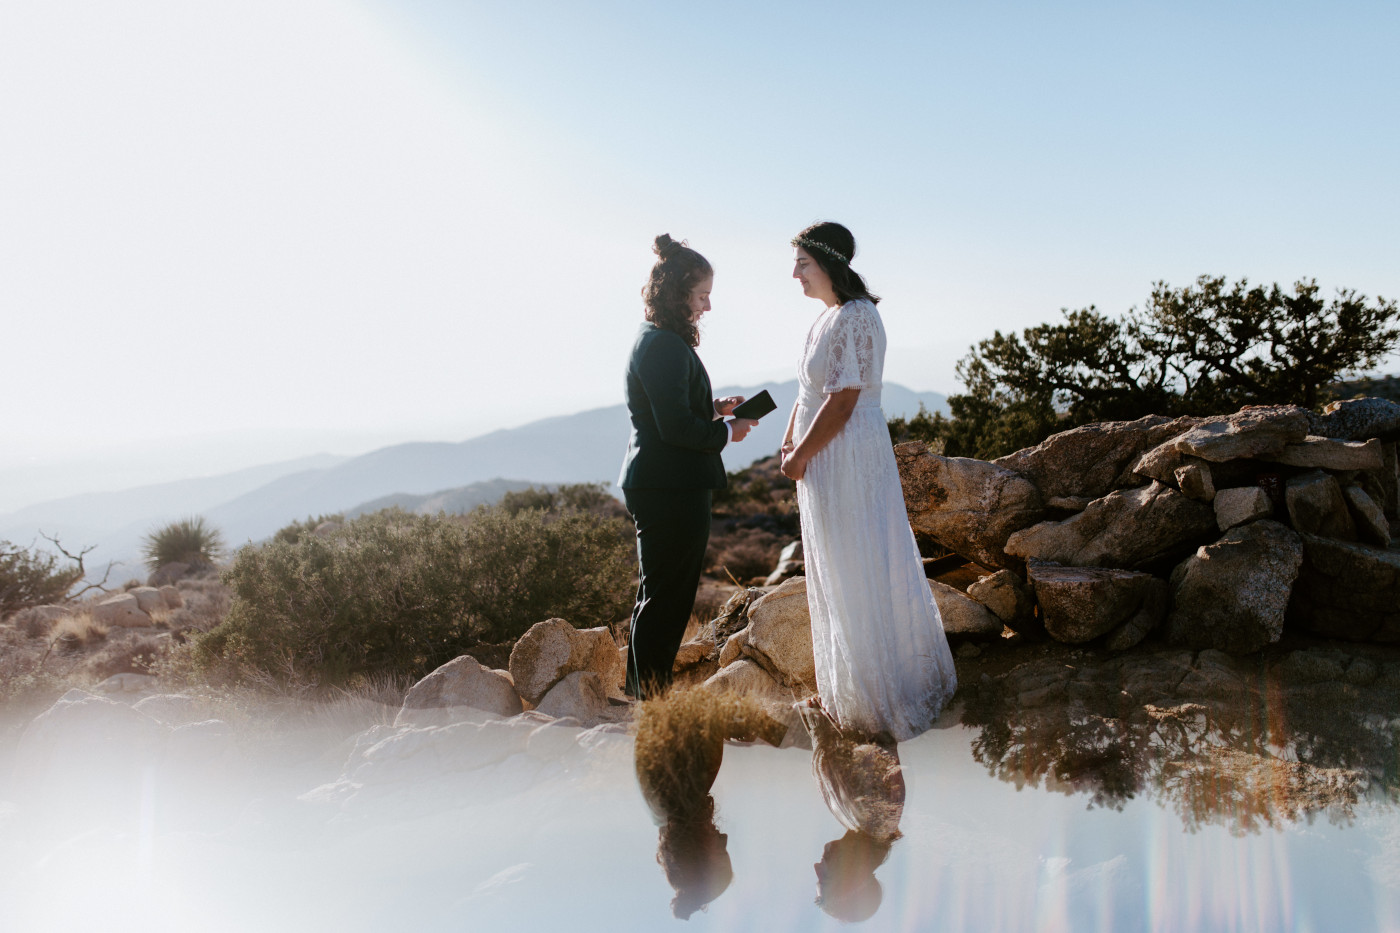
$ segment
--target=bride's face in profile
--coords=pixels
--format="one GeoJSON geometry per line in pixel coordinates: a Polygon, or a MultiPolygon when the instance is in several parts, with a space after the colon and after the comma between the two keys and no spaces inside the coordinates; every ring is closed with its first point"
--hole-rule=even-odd
{"type": "Polygon", "coordinates": [[[687,300],[687,306],[689,310],[689,319],[691,323],[697,323],[702,316],[711,309],[710,297],[713,281],[713,275],[698,281],[693,285],[687,300]]]}
{"type": "Polygon", "coordinates": [[[830,277],[803,247],[795,247],[795,263],[793,275],[802,285],[805,296],[821,300],[829,306],[837,303],[830,277]]]}

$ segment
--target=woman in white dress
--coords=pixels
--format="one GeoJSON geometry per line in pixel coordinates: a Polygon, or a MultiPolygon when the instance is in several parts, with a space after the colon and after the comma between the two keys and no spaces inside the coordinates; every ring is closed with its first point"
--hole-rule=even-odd
{"type": "Polygon", "coordinates": [[[887,426],[880,404],[886,337],[874,297],[850,264],[856,244],[845,226],[824,221],[808,228],[791,241],[796,250],[794,274],[807,295],[827,305],[808,333],[799,372],[799,394],[782,446],[782,472],[797,482],[819,701],[841,728],[889,741],[903,741],[929,729],[956,688],[956,674],[939,613],[931,593],[908,519],[887,426]]]}

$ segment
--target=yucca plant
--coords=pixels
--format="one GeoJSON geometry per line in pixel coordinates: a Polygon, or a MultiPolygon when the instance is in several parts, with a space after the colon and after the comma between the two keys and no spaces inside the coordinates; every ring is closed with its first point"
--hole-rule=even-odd
{"type": "Polygon", "coordinates": [[[178,562],[196,566],[210,566],[222,556],[224,547],[222,537],[219,531],[207,523],[203,517],[195,516],[166,524],[145,536],[143,543],[143,557],[148,568],[154,571],[165,565],[178,562]]]}

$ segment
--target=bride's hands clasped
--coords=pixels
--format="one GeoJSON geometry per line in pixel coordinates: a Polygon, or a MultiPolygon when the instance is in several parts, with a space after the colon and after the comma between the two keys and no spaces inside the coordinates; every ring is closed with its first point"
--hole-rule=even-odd
{"type": "Polygon", "coordinates": [[[797,457],[795,451],[795,445],[791,440],[782,445],[780,452],[781,456],[780,472],[785,476],[795,481],[801,480],[805,473],[806,459],[797,457]]]}

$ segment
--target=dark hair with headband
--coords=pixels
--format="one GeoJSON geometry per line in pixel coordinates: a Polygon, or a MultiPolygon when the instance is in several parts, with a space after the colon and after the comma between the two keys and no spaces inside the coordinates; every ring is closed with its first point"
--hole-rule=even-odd
{"type": "Polygon", "coordinates": [[[658,258],[651,271],[648,282],[642,291],[645,307],[645,318],[660,327],[678,333],[692,348],[699,345],[699,330],[690,319],[689,301],[691,290],[695,284],[713,275],[712,267],[706,259],[683,241],[677,242],[667,233],[655,238],[653,249],[658,258]]]}
{"type": "Polygon", "coordinates": [[[856,248],[854,237],[846,227],[835,222],[823,221],[808,227],[791,240],[791,245],[803,248],[830,278],[838,301],[843,304],[858,299],[866,299],[877,305],[881,299],[871,292],[862,277],[850,267],[850,262],[854,257],[856,248]]]}

